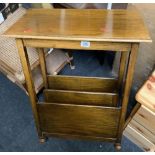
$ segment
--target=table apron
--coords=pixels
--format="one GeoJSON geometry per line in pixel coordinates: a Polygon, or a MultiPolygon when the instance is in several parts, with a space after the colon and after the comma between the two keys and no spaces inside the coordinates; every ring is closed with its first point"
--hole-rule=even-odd
{"type": "Polygon", "coordinates": [[[57,40],[35,39],[23,39],[24,46],[30,47],[45,48],[53,48],[70,49],[88,50],[102,50],[117,51],[121,51],[121,52],[125,51],[129,51],[131,48],[131,43],[117,42],[113,42],[95,41],[80,41],[62,40],[57,40]],[[82,43],[86,43],[86,47],[85,44],[82,43]]]}

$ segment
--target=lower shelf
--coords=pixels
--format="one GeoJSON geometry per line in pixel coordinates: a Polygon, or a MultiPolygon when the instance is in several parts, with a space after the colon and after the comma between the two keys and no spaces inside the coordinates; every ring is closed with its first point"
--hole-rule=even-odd
{"type": "Polygon", "coordinates": [[[119,121],[120,112],[121,108],[111,107],[94,106],[82,105],[65,104],[59,103],[38,103],[37,106],[39,116],[40,120],[41,129],[43,133],[47,133],[53,135],[70,135],[74,137],[84,137],[94,139],[105,139],[109,140],[116,139],[119,121]]]}

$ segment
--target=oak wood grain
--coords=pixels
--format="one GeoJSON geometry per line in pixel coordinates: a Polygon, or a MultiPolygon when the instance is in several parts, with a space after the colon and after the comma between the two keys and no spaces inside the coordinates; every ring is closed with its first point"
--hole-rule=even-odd
{"type": "Polygon", "coordinates": [[[93,50],[100,50],[121,51],[129,51],[131,48],[131,44],[129,43],[109,42],[99,41],[89,41],[90,45],[89,47],[85,47],[81,46],[81,41],[73,40],[57,40],[41,39],[24,39],[24,45],[30,47],[36,47],[45,48],[43,47],[52,48],[57,48],[68,49],[72,49],[93,50]]]}
{"type": "Polygon", "coordinates": [[[98,106],[94,106],[74,105],[70,104],[66,105],[67,104],[47,103],[40,103],[42,104],[37,104],[38,112],[39,110],[40,121],[42,129],[43,132],[52,133],[68,134],[75,135],[89,136],[96,137],[116,138],[118,125],[118,121],[120,113],[120,108],[111,108],[98,106]]]}
{"type": "Polygon", "coordinates": [[[45,89],[44,92],[45,101],[47,102],[58,103],[75,104],[81,105],[79,104],[88,105],[97,105],[112,106],[116,106],[116,102],[114,102],[117,95],[116,93],[101,93],[89,92],[71,91],[59,90],[45,89]]]}
{"type": "Polygon", "coordinates": [[[93,77],[75,76],[65,76],[61,75],[55,76],[48,75],[47,77],[50,89],[65,90],[83,91],[92,92],[105,92],[109,93],[116,92],[117,89],[116,86],[118,82],[117,83],[117,79],[111,78],[105,78],[93,77]]]}
{"type": "Polygon", "coordinates": [[[150,42],[151,40],[147,30],[144,24],[142,19],[137,10],[131,9],[133,10],[105,10],[101,9],[93,10],[89,9],[85,10],[75,9],[29,9],[25,15],[6,32],[5,35],[6,36],[18,38],[26,38],[45,39],[68,40],[84,40],[93,41],[128,42],[150,42]]]}

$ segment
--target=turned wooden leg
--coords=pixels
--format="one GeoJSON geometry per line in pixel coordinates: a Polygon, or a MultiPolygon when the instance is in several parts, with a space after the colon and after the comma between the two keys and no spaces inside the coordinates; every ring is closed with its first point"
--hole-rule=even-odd
{"type": "Polygon", "coordinates": [[[115,143],[114,146],[116,150],[116,151],[120,151],[121,149],[121,144],[119,143],[115,143]]]}

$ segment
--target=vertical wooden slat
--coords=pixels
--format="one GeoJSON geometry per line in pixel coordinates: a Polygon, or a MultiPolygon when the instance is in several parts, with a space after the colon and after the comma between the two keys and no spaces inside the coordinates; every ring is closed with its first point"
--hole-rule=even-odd
{"type": "Polygon", "coordinates": [[[118,81],[118,88],[122,88],[121,87],[122,84],[125,71],[126,65],[127,56],[128,52],[121,52],[120,64],[119,71],[118,76],[119,74],[118,81]]]}
{"type": "Polygon", "coordinates": [[[132,84],[133,76],[136,60],[137,57],[139,44],[137,43],[133,43],[131,49],[131,51],[129,55],[129,59],[127,68],[127,72],[125,86],[123,97],[122,106],[120,118],[119,124],[118,133],[117,143],[119,144],[121,141],[122,135],[125,119],[127,109],[128,101],[130,93],[130,91],[132,84]]]}
{"type": "Polygon", "coordinates": [[[121,100],[123,87],[123,78],[125,74],[126,64],[128,52],[121,52],[120,62],[118,74],[118,80],[117,91],[118,91],[120,95],[119,94],[120,98],[116,97],[118,98],[115,98],[114,103],[117,105],[120,100],[121,100]]]}
{"type": "Polygon", "coordinates": [[[37,105],[36,107],[37,102],[37,98],[36,95],[33,81],[31,71],[30,65],[27,52],[26,49],[27,48],[24,48],[22,39],[16,39],[16,43],[17,45],[18,51],[20,58],[23,69],[23,71],[24,73],[27,86],[28,92],[30,99],[33,113],[37,129],[39,137],[42,137],[41,131],[40,129],[39,118],[37,110],[37,105]]]}
{"type": "Polygon", "coordinates": [[[44,86],[46,88],[48,88],[47,75],[47,71],[45,57],[44,49],[42,48],[37,48],[37,50],[38,52],[40,65],[42,74],[44,86]]]}

